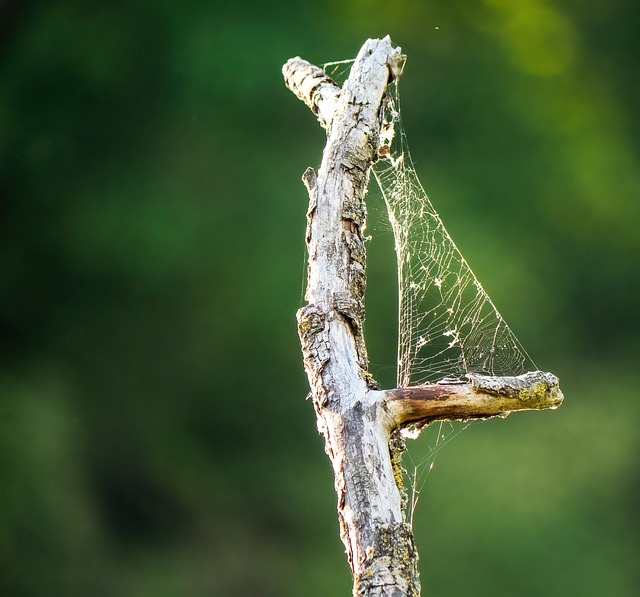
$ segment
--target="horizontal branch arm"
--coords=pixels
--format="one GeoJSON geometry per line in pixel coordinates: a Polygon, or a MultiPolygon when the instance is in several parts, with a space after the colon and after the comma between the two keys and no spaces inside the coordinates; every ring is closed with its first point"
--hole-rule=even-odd
{"type": "Polygon", "coordinates": [[[424,425],[436,420],[457,420],[482,419],[497,416],[506,416],[512,411],[555,409],[563,402],[563,395],[559,387],[558,378],[551,374],[538,371],[511,377],[497,377],[474,374],[468,374],[469,382],[443,382],[412,387],[392,389],[385,392],[387,399],[387,409],[396,427],[401,427],[413,423],[424,425]]]}

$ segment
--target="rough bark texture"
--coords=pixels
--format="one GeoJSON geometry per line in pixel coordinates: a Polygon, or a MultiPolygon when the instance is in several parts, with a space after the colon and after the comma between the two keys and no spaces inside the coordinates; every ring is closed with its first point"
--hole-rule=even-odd
{"type": "Polygon", "coordinates": [[[537,372],[526,378],[488,378],[474,375],[468,384],[441,384],[384,391],[379,390],[368,371],[368,361],[363,334],[366,257],[362,234],[366,215],[364,200],[371,166],[380,148],[381,105],[389,80],[400,75],[405,58],[389,39],[366,41],[341,89],[322,70],[299,58],[290,59],[282,69],[287,86],[310,107],[328,133],[320,170],[308,169],[302,178],[309,194],[306,237],[309,257],[307,304],[297,313],[298,329],[317,420],[334,473],[341,536],[354,577],[354,595],[364,597],[420,595],[416,553],[412,532],[404,517],[398,429],[409,424],[424,425],[435,419],[462,419],[504,415],[511,410],[554,407],[562,400],[555,377],[537,372]]]}
{"type": "Polygon", "coordinates": [[[402,60],[402,55],[387,39],[366,41],[353,66],[350,77],[340,89],[324,75],[323,71],[298,58],[290,60],[283,69],[286,83],[312,110],[327,129],[328,139],[317,175],[310,168],[303,177],[310,199],[307,230],[309,274],[306,296],[308,305],[298,311],[298,327],[319,428],[334,470],[341,534],[354,577],[354,596],[419,595],[419,586],[413,535],[403,516],[401,496],[390,461],[389,438],[391,423],[368,370],[368,362],[363,335],[365,276],[365,252],[362,233],[366,212],[364,202],[371,164],[377,153],[380,124],[380,107],[387,84],[402,60]]]}

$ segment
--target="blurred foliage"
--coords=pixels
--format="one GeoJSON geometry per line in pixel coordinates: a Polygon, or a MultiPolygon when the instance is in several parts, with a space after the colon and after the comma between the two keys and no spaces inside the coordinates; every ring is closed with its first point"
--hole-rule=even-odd
{"type": "MultiPolygon", "coordinates": [[[[639,538],[635,520],[640,482],[637,467],[639,322],[640,121],[638,110],[639,5],[626,0],[603,3],[492,0],[427,3],[369,0],[328,0],[324,3],[163,1],[93,3],[6,0],[0,9],[0,348],[0,472],[0,595],[14,597],[50,595],[189,596],[348,595],[351,584],[338,536],[331,473],[316,431],[299,353],[293,313],[302,302],[306,197],[299,178],[306,166],[318,164],[325,137],[309,111],[283,87],[279,68],[292,55],[318,62],[354,57],[365,38],[390,34],[409,57],[402,83],[404,121],[419,175],[465,256],[539,366],[560,375],[567,401],[559,411],[473,425],[441,451],[421,495],[415,521],[426,595],[638,595],[639,538]]],[[[395,269],[390,238],[372,190],[368,338],[375,375],[386,385],[393,384],[395,351],[395,269]]],[[[411,446],[414,460],[431,448],[427,435],[411,446]]]]}

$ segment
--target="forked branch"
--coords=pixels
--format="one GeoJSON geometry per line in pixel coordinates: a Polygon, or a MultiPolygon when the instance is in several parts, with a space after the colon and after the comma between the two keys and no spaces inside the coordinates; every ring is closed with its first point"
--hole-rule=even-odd
{"type": "Polygon", "coordinates": [[[384,391],[378,389],[368,370],[368,361],[363,332],[366,252],[363,239],[366,211],[364,200],[371,167],[381,150],[382,104],[388,82],[401,74],[405,57],[388,39],[366,41],[341,88],[319,68],[297,57],[290,60],[282,67],[286,84],[313,112],[327,131],[327,141],[319,171],[308,168],[303,178],[309,197],[306,238],[309,257],[307,305],[297,312],[298,330],[318,424],[333,468],[341,536],[354,577],[353,594],[360,597],[419,596],[420,587],[413,534],[403,515],[401,490],[402,472],[389,438],[395,429],[411,424],[422,425],[438,419],[465,419],[504,416],[513,410],[554,408],[563,400],[555,376],[538,372],[519,377],[499,378],[471,375],[468,383],[443,383],[384,391]]]}

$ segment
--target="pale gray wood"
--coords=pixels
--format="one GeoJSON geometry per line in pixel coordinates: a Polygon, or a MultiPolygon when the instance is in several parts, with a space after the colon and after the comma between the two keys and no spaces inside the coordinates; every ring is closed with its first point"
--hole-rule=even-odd
{"type": "Polygon", "coordinates": [[[393,47],[389,38],[367,41],[361,50],[342,89],[331,83],[320,69],[298,58],[290,60],[283,69],[286,83],[317,115],[327,130],[327,142],[319,172],[307,171],[304,178],[310,197],[307,232],[309,271],[306,299],[309,304],[298,312],[298,326],[319,429],[325,438],[326,451],[333,466],[342,539],[354,577],[354,596],[419,595],[418,573],[412,533],[403,516],[401,495],[391,463],[389,448],[390,418],[368,372],[368,362],[362,331],[364,315],[365,251],[362,232],[366,213],[364,201],[371,165],[378,148],[381,103],[388,81],[402,60],[400,49],[393,47]]]}

